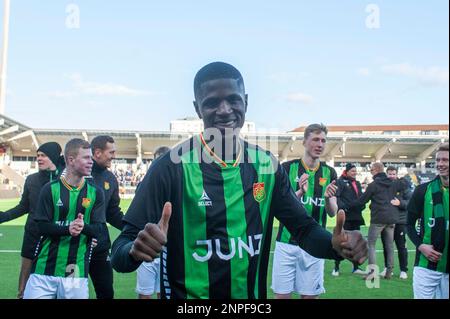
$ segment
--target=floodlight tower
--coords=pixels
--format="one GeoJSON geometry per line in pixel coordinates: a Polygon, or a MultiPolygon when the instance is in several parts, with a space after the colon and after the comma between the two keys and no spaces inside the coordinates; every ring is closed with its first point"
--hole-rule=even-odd
{"type": "Polygon", "coordinates": [[[1,59],[0,70],[0,115],[4,114],[5,110],[6,94],[6,83],[7,61],[8,44],[9,28],[10,2],[10,0],[4,0],[4,8],[3,31],[3,38],[1,59]]]}

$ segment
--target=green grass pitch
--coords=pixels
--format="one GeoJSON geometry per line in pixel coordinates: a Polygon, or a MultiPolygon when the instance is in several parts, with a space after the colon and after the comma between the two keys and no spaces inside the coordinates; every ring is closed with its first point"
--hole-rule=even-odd
{"type": "MultiPolygon", "coordinates": [[[[340,277],[332,277],[331,272],[334,265],[333,261],[327,260],[325,266],[325,285],[326,293],[321,296],[322,299],[404,299],[413,298],[412,285],[412,271],[415,253],[413,244],[408,240],[407,246],[409,251],[409,277],[406,281],[398,278],[399,273],[397,253],[395,257],[394,277],[390,280],[379,279],[379,288],[367,288],[365,282],[361,276],[351,274],[351,264],[346,261],[341,263],[340,277]]],[[[17,291],[17,285],[20,268],[20,252],[23,234],[23,226],[27,216],[24,216],[16,220],[0,225],[0,276],[0,299],[8,299],[15,298],[17,291]]],[[[115,297],[123,299],[136,299],[135,287],[136,283],[136,272],[126,274],[114,273],[114,279],[115,297]]],[[[18,203],[18,199],[12,200],[0,200],[0,212],[14,206],[18,203]]],[[[384,267],[381,243],[381,239],[377,244],[377,262],[381,271],[384,267]]],[[[271,253],[268,275],[268,297],[273,299],[273,294],[270,288],[271,280],[272,259],[273,253],[271,253]]],[[[122,200],[121,206],[124,211],[129,207],[131,200],[122,200]]],[[[113,240],[118,236],[119,231],[111,227],[110,232],[113,240]]],[[[366,224],[370,222],[368,208],[364,213],[366,224]]],[[[95,294],[91,283],[90,286],[90,297],[95,299],[95,294]]],[[[334,218],[329,220],[330,232],[335,222],[334,218]]],[[[273,231],[273,242],[277,233],[277,223],[273,231]]],[[[367,235],[367,227],[362,227],[363,234],[367,235]]]]}

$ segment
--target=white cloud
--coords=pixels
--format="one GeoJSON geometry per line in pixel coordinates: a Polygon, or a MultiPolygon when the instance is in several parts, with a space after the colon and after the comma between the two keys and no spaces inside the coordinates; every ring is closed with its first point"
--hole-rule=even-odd
{"type": "Polygon", "coordinates": [[[71,90],[67,91],[52,91],[47,94],[48,96],[56,98],[68,98],[82,95],[99,96],[131,96],[131,97],[151,95],[155,93],[149,91],[133,89],[122,84],[106,83],[102,83],[90,81],[85,81],[80,73],[74,73],[69,75],[64,76],[72,82],[72,86],[71,90]]]}
{"type": "Polygon", "coordinates": [[[403,63],[399,64],[394,64],[386,65],[382,67],[382,72],[392,75],[396,75],[409,77],[417,79],[421,84],[429,86],[447,86],[449,82],[449,70],[441,67],[432,66],[430,67],[421,67],[412,65],[408,63],[403,63]]]}
{"type": "Polygon", "coordinates": [[[310,73],[306,72],[296,72],[298,73],[287,72],[281,71],[283,72],[274,73],[267,76],[267,79],[274,82],[280,83],[284,83],[288,82],[290,83],[300,81],[310,76],[310,73]]]}
{"type": "Polygon", "coordinates": [[[310,95],[300,92],[293,92],[295,93],[291,93],[286,96],[287,101],[297,103],[307,104],[311,104],[313,101],[313,97],[310,95]]]}
{"type": "Polygon", "coordinates": [[[54,98],[66,98],[73,97],[78,95],[77,92],[73,91],[61,91],[55,90],[57,91],[51,91],[47,93],[48,96],[54,98]]]}
{"type": "Polygon", "coordinates": [[[370,72],[369,68],[361,67],[363,68],[358,68],[356,71],[357,74],[363,76],[370,76],[370,72]]]}

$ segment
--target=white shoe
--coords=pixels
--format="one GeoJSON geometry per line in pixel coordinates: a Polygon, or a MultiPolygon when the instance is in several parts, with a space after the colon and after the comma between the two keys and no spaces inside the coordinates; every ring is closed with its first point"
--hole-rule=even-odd
{"type": "Polygon", "coordinates": [[[358,268],[359,269],[357,269],[352,272],[353,274],[362,275],[367,275],[368,273],[368,272],[358,268]]]}
{"type": "Polygon", "coordinates": [[[406,280],[408,277],[407,273],[403,271],[401,271],[399,278],[402,279],[406,280]]]}
{"type": "Polygon", "coordinates": [[[331,274],[331,275],[336,277],[339,276],[339,270],[333,269],[332,273],[331,274]]]}
{"type": "Polygon", "coordinates": [[[387,269],[385,267],[384,270],[378,275],[381,277],[385,277],[387,269]]]}

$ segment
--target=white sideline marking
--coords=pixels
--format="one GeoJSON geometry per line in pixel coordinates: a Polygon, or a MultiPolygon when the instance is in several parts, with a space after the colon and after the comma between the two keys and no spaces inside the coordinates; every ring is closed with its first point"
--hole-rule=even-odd
{"type": "Polygon", "coordinates": [[[19,253],[22,251],[18,250],[0,250],[0,253],[19,253]]]}

